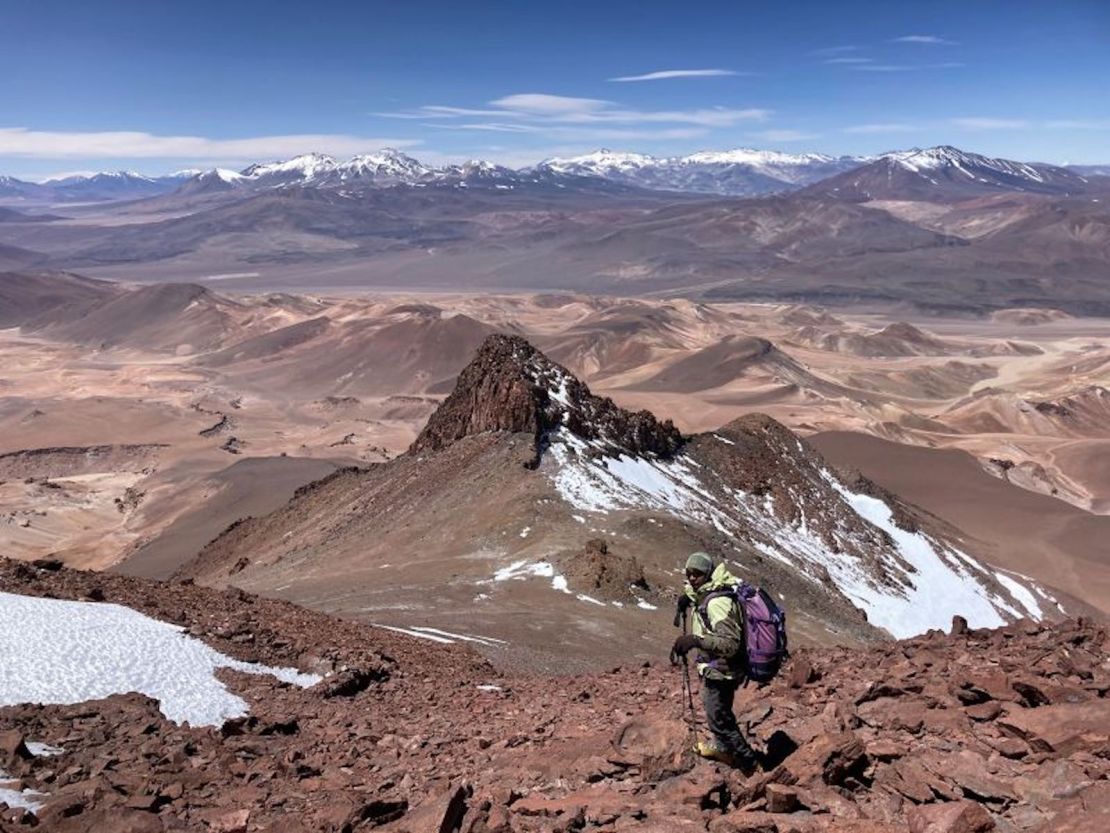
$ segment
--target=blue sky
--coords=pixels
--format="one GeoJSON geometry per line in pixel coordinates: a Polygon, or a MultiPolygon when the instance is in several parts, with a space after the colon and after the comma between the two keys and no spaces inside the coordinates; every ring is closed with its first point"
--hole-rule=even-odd
{"type": "Polygon", "coordinates": [[[0,172],[35,178],[77,170],[128,168],[153,173],[188,167],[232,166],[314,150],[346,156],[391,144],[431,163],[477,156],[514,165],[605,147],[664,155],[742,146],[859,154],[945,143],[1004,157],[1063,163],[1110,163],[1110,3],[1100,0],[919,2],[611,2],[313,2],[132,2],[37,2],[7,4],[0,18],[0,172]]]}

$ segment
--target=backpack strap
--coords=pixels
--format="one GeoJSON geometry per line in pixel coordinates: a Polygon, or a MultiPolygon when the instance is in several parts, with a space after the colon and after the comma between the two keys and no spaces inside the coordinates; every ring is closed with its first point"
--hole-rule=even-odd
{"type": "Polygon", "coordinates": [[[735,590],[736,585],[729,585],[728,587],[712,591],[706,594],[697,606],[697,612],[704,628],[708,632],[712,632],[712,628],[708,617],[708,607],[710,602],[717,598],[722,598],[726,597],[732,600],[735,609],[739,609],[737,596],[735,590]]]}
{"type": "MultiPolygon", "coordinates": [[[[708,607],[711,601],[720,598],[728,598],[732,603],[732,615],[737,617],[742,627],[746,629],[743,609],[739,594],[742,584],[738,583],[707,593],[698,604],[697,611],[705,632],[713,633],[708,614],[708,607]]],[[[725,671],[732,670],[733,663],[724,658],[701,654],[697,660],[708,667],[718,671],[725,671]]],[[[746,648],[742,646],[739,657],[746,658],[746,648]]]]}

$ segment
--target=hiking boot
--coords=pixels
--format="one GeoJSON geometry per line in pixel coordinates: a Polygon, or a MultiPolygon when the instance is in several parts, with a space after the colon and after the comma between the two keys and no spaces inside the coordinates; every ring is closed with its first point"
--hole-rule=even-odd
{"type": "Polygon", "coordinates": [[[746,775],[750,775],[759,769],[759,763],[754,753],[731,752],[712,742],[699,741],[696,746],[696,751],[699,756],[706,759],[718,762],[739,770],[746,775]]]}
{"type": "Polygon", "coordinates": [[[733,767],[734,756],[725,749],[712,742],[698,741],[696,745],[695,750],[700,757],[722,763],[733,767]]]}

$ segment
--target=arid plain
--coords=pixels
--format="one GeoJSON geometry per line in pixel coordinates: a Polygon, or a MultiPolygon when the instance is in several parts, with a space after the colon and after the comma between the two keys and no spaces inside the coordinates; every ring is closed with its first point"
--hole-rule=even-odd
{"type": "Polygon", "coordinates": [[[672,419],[683,432],[710,431],[744,413],[765,412],[811,439],[831,463],[854,468],[968,535],[1000,566],[1019,571],[1104,610],[1110,610],[1110,567],[1101,555],[1110,526],[1110,391],[1110,320],[1032,309],[995,312],[990,318],[895,317],[793,305],[725,304],[553,294],[233,295],[181,283],[128,288],[95,284],[113,297],[92,315],[0,330],[0,498],[7,549],[18,558],[58,555],[75,566],[107,568],[130,559],[152,573],[170,574],[236,519],[275,510],[299,487],[336,469],[389,459],[407,448],[484,338],[495,331],[522,335],[615,403],[672,419]]]}

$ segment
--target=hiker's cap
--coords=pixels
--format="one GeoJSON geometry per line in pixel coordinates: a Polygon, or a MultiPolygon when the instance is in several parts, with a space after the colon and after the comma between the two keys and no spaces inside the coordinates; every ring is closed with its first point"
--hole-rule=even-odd
{"type": "Polygon", "coordinates": [[[694,571],[708,576],[713,573],[715,566],[712,556],[704,552],[699,551],[691,554],[686,561],[685,568],[686,572],[694,571]]]}

